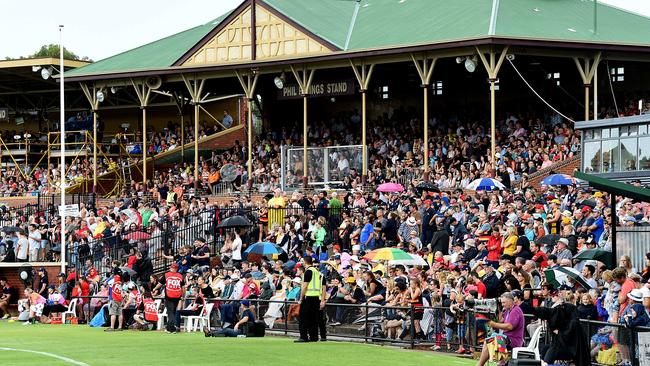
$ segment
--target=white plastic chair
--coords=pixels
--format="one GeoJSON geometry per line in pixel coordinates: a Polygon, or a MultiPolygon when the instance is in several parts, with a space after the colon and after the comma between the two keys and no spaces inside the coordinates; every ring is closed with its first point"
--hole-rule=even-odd
{"type": "Polygon", "coordinates": [[[538,348],[543,326],[539,326],[535,331],[532,336],[528,345],[524,347],[519,347],[513,348],[512,353],[512,359],[519,359],[519,356],[524,356],[523,359],[529,359],[540,360],[540,356],[538,348]]]}
{"type": "Polygon", "coordinates": [[[72,317],[77,317],[76,312],[76,308],[78,300],[77,298],[73,298],[70,302],[66,311],[62,313],[61,318],[62,324],[65,324],[67,316],[69,315],[72,317]]]}
{"type": "Polygon", "coordinates": [[[186,331],[189,332],[200,330],[206,326],[210,329],[210,318],[211,312],[214,306],[214,303],[206,303],[202,310],[201,314],[197,316],[188,316],[186,320],[186,331]]]}
{"type": "MultiPolygon", "coordinates": [[[[165,323],[165,319],[167,318],[167,308],[163,308],[165,309],[163,311],[158,313],[157,330],[162,330],[165,323]]],[[[157,302],[161,300],[156,300],[156,302],[157,302]]],[[[158,308],[159,310],[159,305],[158,308]]]]}

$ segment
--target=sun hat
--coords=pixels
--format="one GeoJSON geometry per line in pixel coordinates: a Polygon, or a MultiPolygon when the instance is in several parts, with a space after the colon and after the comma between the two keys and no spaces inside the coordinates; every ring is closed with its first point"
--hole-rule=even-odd
{"type": "Polygon", "coordinates": [[[642,291],[639,289],[634,289],[628,293],[627,296],[630,300],[637,302],[641,302],[642,301],[644,296],[642,291]]]}
{"type": "Polygon", "coordinates": [[[409,217],[406,221],[407,225],[410,226],[415,226],[417,223],[415,218],[413,217],[409,217]]]}

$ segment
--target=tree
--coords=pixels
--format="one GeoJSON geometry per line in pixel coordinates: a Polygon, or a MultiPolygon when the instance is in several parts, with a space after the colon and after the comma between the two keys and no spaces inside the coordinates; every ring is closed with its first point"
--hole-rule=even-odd
{"type": "MultiPolygon", "coordinates": [[[[59,58],[59,44],[48,44],[42,46],[37,52],[29,56],[29,58],[39,58],[46,57],[59,58]]],[[[64,47],[64,59],[72,60],[91,61],[87,56],[81,57],[69,50],[64,47]]]]}

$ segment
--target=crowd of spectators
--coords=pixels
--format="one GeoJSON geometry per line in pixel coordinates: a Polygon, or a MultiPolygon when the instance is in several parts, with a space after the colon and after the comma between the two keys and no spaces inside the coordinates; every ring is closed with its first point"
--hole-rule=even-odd
{"type": "MultiPolygon", "coordinates": [[[[478,348],[485,335],[485,325],[504,330],[514,347],[521,344],[549,314],[535,309],[561,306],[577,318],[635,326],[647,324],[650,305],[650,254],[643,268],[636,269],[625,254],[613,267],[595,260],[578,260],[573,257],[588,250],[611,251],[611,219],[614,214],[621,225],[644,225],[650,223],[650,204],[619,198],[613,214],[608,193],[572,185],[535,187],[525,183],[525,176],[578,153],[579,137],[568,124],[553,116],[547,118],[510,114],[498,125],[498,171],[490,172],[489,138],[483,125],[455,120],[433,121],[430,148],[431,180],[442,189],[442,194],[419,190],[423,153],[419,123],[400,110],[391,117],[385,116],[371,123],[369,156],[371,163],[369,180],[375,184],[391,181],[403,182],[406,191],[399,193],[364,191],[359,174],[345,155],[327,156],[345,176],[339,189],[306,194],[279,191],[280,147],[301,140],[299,129],[271,132],[256,139],[254,178],[262,191],[274,191],[259,202],[238,194],[227,204],[216,204],[195,190],[191,165],[156,172],[145,187],[134,182],[115,200],[103,207],[81,207],[79,217],[67,219],[66,230],[73,263],[85,263],[74,276],[62,275],[70,285],[62,297],[107,293],[108,283],[119,272],[127,292],[137,288],[158,297],[160,280],[152,271],[172,262],[185,279],[185,304],[177,311],[199,312],[207,298],[235,301],[296,299],[305,256],[313,257],[327,282],[328,322],[333,327],[351,323],[360,313],[336,304],[364,304],[385,310],[375,326],[362,328],[368,335],[431,342],[434,349],[445,347],[464,354],[478,348]],[[425,261],[416,265],[367,260],[363,257],[373,250],[387,247],[401,249],[425,261]],[[507,311],[501,321],[484,319],[472,310],[471,303],[477,299],[498,299],[507,311]],[[470,192],[463,190],[472,179],[493,175],[507,187],[504,191],[470,192]],[[246,257],[245,248],[260,241],[275,243],[283,253],[274,258],[246,257]],[[216,231],[216,223],[231,215],[243,215],[252,222],[252,227],[216,231]],[[410,312],[399,307],[423,309],[410,312]],[[569,271],[576,276],[558,276],[569,271]]],[[[23,229],[3,236],[0,246],[2,257],[21,261],[45,259],[49,252],[55,261],[61,223],[36,214],[15,223],[23,229]]],[[[353,113],[344,119],[312,124],[309,132],[310,144],[320,146],[352,145],[359,114],[353,113]]],[[[233,164],[238,171],[237,185],[246,181],[245,148],[237,142],[234,148],[201,163],[201,182],[210,186],[212,177],[224,164],[233,164]]],[[[628,349],[615,337],[596,337],[611,330],[604,328],[592,339],[593,356],[616,346],[629,361],[628,349]]],[[[285,316],[280,304],[256,309],[269,328],[285,316]]],[[[47,299],[49,281],[27,294],[33,306],[43,302],[34,293],[47,299]]],[[[237,324],[236,311],[227,307],[219,309],[225,326],[237,324]]],[[[96,312],[104,302],[80,302],[80,310],[96,312]]],[[[301,164],[292,171],[295,177],[302,176],[301,164]]],[[[33,316],[43,314],[43,309],[35,308],[33,316]]],[[[285,309],[290,318],[296,309],[285,309]]]]}
{"type": "MultiPolygon", "coordinates": [[[[301,270],[300,259],[305,255],[314,257],[326,278],[329,297],[328,320],[331,327],[350,323],[360,314],[335,305],[369,303],[374,307],[411,306],[439,306],[449,310],[432,310],[410,316],[407,310],[383,317],[376,328],[365,330],[387,337],[404,339],[410,337],[409,326],[413,322],[417,340],[432,342],[433,348],[446,347],[461,353],[474,351],[483,333],[466,301],[496,298],[522,310],[531,336],[537,323],[532,318],[542,316],[531,309],[573,303],[580,318],[618,323],[629,322],[646,313],[639,313],[635,301],[643,302],[645,294],[650,299],[648,260],[642,270],[634,268],[628,256],[621,256],[618,267],[611,270],[603,263],[593,260],[573,260],[574,255],[590,249],[611,250],[611,240],[609,196],[605,193],[572,186],[530,188],[470,194],[460,191],[436,194],[418,191],[414,180],[404,193],[387,194],[359,191],[320,192],[312,196],[278,191],[256,204],[244,196],[232,199],[229,213],[206,198],[186,197],[181,187],[155,188],[152,195],[133,194],[96,209],[82,208],[81,217],[68,220],[67,228],[76,263],[85,263],[86,280],[91,294],[107,290],[104,282],[119,267],[129,267],[131,281],[139,285],[155,285],[159,279],[151,272],[157,261],[174,262],[186,279],[189,307],[200,290],[193,285],[211,289],[214,296],[229,300],[272,299],[294,299],[301,270]],[[427,265],[413,266],[366,260],[363,255],[382,247],[395,247],[423,258],[427,265]],[[211,237],[212,227],[216,218],[241,213],[254,223],[254,227],[219,233],[219,238],[211,237]],[[273,242],[284,251],[278,258],[247,258],[243,250],[259,240],[273,242]],[[168,247],[156,240],[160,223],[169,220],[183,223],[173,230],[177,235],[168,247]],[[581,282],[571,277],[549,281],[547,270],[567,268],[580,274],[581,282]],[[148,239],[128,238],[128,234],[139,231],[151,234],[148,239]],[[222,239],[218,249],[207,244],[222,239]]],[[[621,198],[616,208],[617,218],[623,225],[648,222],[648,204],[621,198]]],[[[26,260],[21,247],[27,241],[29,256],[43,254],[31,252],[39,226],[32,224],[25,233],[18,232],[16,238],[6,235],[3,241],[17,240],[16,258],[26,260]]],[[[259,315],[270,327],[283,316],[276,306],[261,307],[259,315]]],[[[510,334],[520,345],[525,335],[521,327],[521,334],[510,334]]],[[[645,324],[643,318],[630,324],[645,324]]],[[[93,309],[101,308],[101,301],[93,309]]]]}

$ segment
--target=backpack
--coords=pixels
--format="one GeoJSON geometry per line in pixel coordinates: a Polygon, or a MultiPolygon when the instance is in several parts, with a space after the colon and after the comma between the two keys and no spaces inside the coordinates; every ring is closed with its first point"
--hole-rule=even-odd
{"type": "Polygon", "coordinates": [[[247,322],[246,336],[249,337],[264,337],[265,335],[265,330],[266,324],[262,321],[257,321],[253,322],[247,322]]]}

